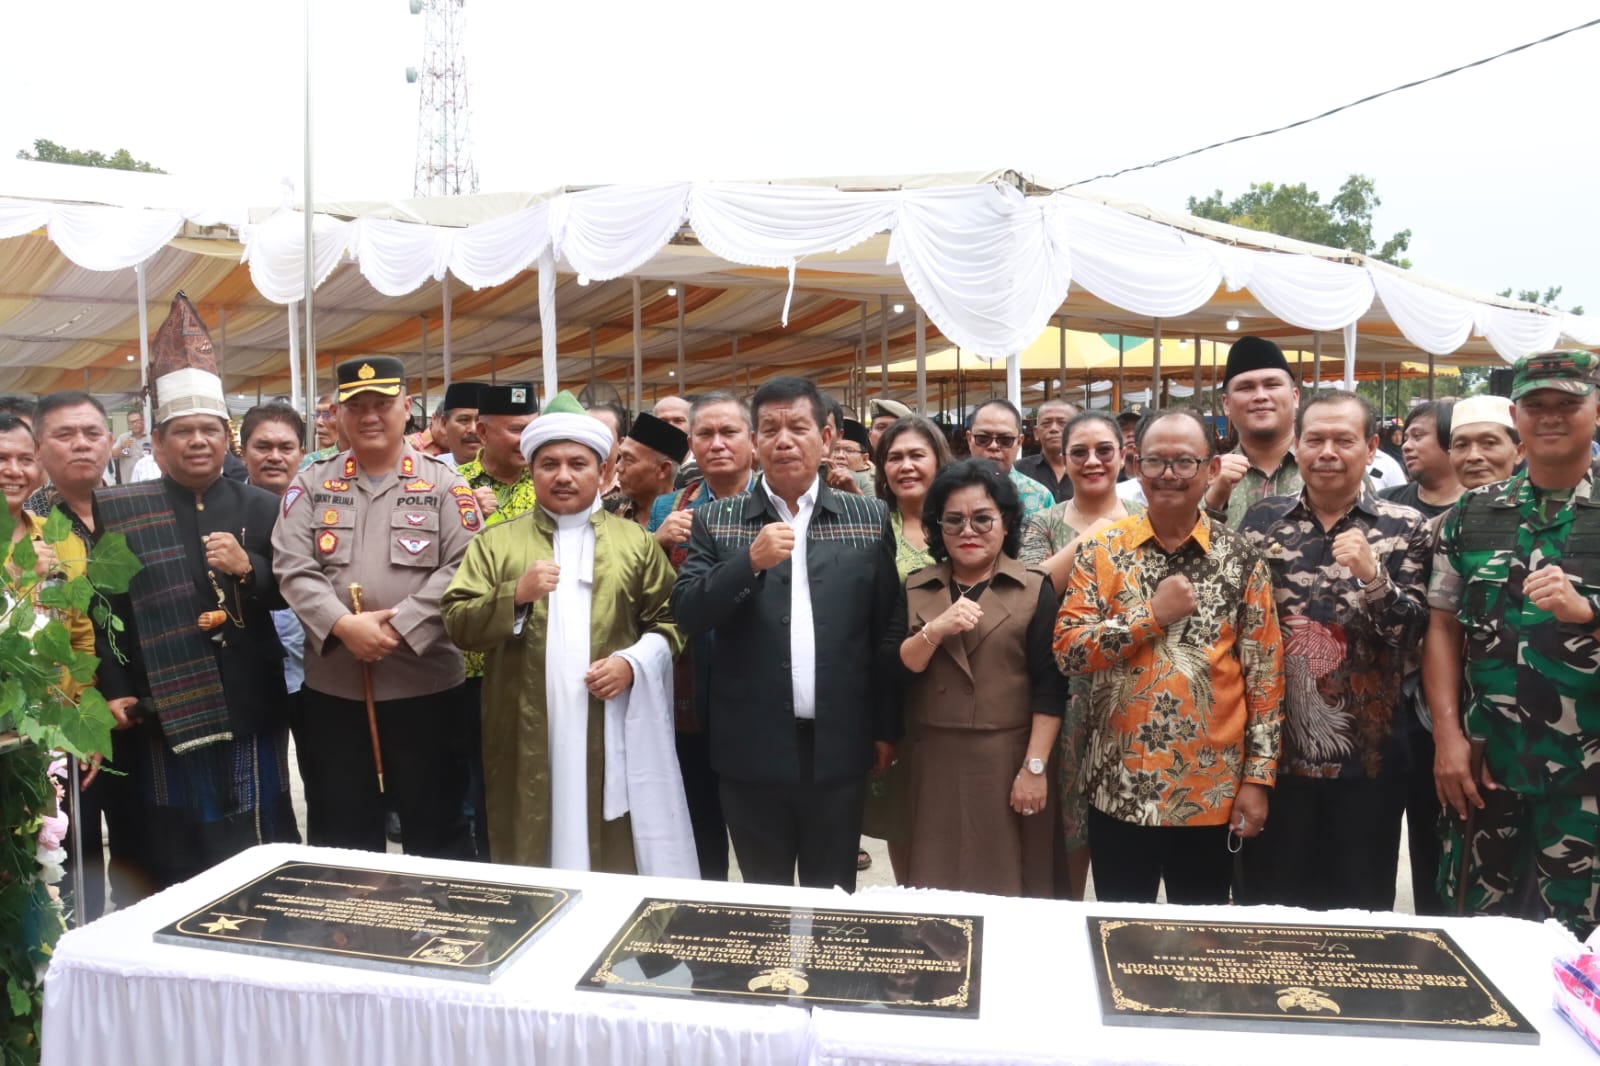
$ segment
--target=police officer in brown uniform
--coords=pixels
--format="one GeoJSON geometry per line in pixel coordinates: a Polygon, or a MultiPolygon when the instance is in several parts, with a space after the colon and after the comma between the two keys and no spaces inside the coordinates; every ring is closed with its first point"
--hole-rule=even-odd
{"type": "Polygon", "coordinates": [[[461,806],[463,760],[456,758],[466,709],[462,656],[443,631],[439,600],[482,520],[470,488],[449,464],[412,449],[403,433],[409,405],[401,361],[386,356],[346,362],[337,369],[339,434],[351,448],[302,471],[284,494],[273,540],[282,595],[304,624],[306,698],[292,726],[306,795],[310,844],[383,851],[385,809],[399,813],[406,853],[459,858],[469,852],[461,806]],[[370,677],[384,778],[381,795],[364,691],[364,672],[370,677]],[[359,584],[361,612],[352,611],[351,584],[359,584]]]}

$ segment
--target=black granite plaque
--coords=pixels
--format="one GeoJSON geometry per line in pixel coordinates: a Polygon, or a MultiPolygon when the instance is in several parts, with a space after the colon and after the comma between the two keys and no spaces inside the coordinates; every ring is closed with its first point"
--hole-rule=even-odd
{"type": "Polygon", "coordinates": [[[968,1017],[978,1017],[982,934],[982,918],[973,917],[769,907],[653,899],[642,902],[576,987],[582,989],[677,997],[706,997],[726,1000],[968,1017]]]}
{"type": "Polygon", "coordinates": [[[1439,929],[1219,923],[1092,917],[1088,921],[1105,1024],[1467,1040],[1538,1044],[1540,1035],[1445,933],[1439,929]]]}
{"type": "Polygon", "coordinates": [[[481,982],[491,982],[521,951],[534,941],[579,894],[577,890],[289,861],[155,933],[158,942],[481,982]]]}

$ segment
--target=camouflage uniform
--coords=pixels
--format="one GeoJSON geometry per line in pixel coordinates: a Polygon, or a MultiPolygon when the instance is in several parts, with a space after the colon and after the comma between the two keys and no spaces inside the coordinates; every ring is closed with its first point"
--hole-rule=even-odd
{"type": "MultiPolygon", "coordinates": [[[[1600,500],[1592,500],[1593,476],[1586,476],[1574,489],[1540,490],[1521,472],[1507,481],[1468,492],[1443,519],[1428,600],[1433,608],[1455,612],[1465,630],[1463,732],[1485,739],[1485,765],[1501,789],[1481,791],[1486,805],[1477,815],[1469,865],[1468,910],[1475,913],[1523,913],[1534,903],[1583,938],[1596,927],[1600,829],[1600,644],[1591,625],[1568,625],[1523,599],[1522,582],[1532,570],[1554,562],[1576,578],[1585,597],[1600,594],[1600,500]]],[[[1441,897],[1453,899],[1462,825],[1450,816],[1439,875],[1441,897]]]]}
{"type": "MultiPolygon", "coordinates": [[[[1208,509],[1213,517],[1236,529],[1240,527],[1249,508],[1267,498],[1298,494],[1304,484],[1292,449],[1285,453],[1273,474],[1266,474],[1252,462],[1240,481],[1233,488],[1226,507],[1222,509],[1208,509]]],[[[1236,446],[1230,454],[1246,455],[1241,446],[1236,446]]]]}

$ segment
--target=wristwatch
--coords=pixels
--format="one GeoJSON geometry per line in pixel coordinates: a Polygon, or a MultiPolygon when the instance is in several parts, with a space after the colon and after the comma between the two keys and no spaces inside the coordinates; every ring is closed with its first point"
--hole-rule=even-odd
{"type": "Polygon", "coordinates": [[[1035,775],[1042,775],[1045,770],[1045,761],[1037,756],[1026,760],[1023,767],[1029,772],[1035,775]]]}

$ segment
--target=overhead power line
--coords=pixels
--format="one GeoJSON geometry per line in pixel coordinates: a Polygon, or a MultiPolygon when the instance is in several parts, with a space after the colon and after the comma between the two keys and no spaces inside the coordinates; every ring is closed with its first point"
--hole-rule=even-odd
{"type": "Polygon", "coordinates": [[[1235,137],[1151,162],[1134,166],[1069,183],[1066,187],[1073,187],[1095,181],[1158,167],[1223,147],[1276,134],[1298,128],[1383,97],[1445,78],[1489,63],[1600,24],[1600,17],[1505,50],[1487,57],[1369,95],[1304,119],[1270,129],[1235,137]]]}

